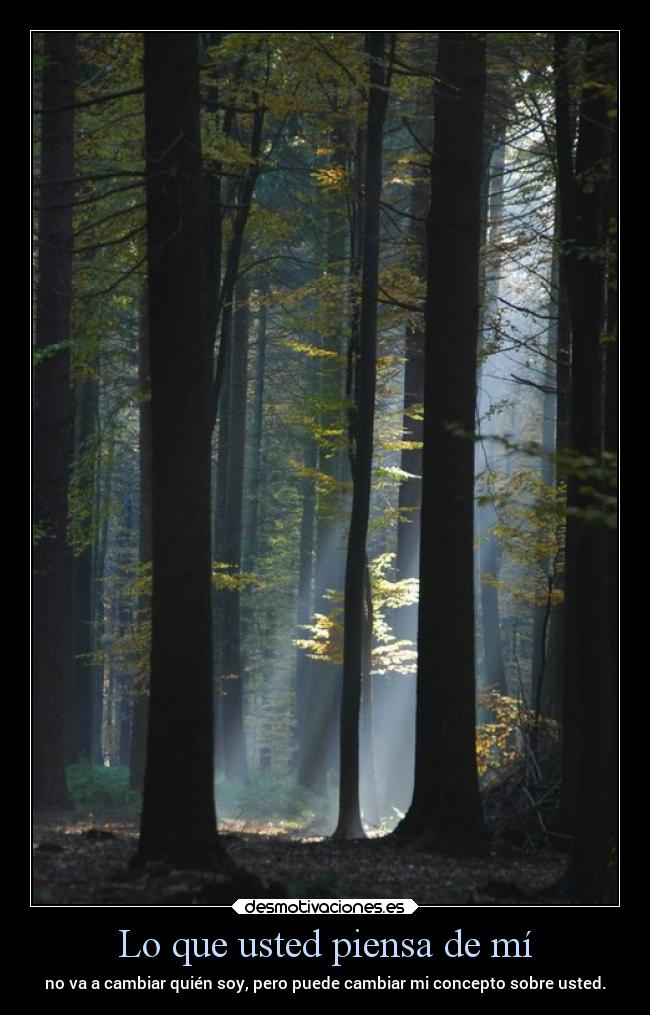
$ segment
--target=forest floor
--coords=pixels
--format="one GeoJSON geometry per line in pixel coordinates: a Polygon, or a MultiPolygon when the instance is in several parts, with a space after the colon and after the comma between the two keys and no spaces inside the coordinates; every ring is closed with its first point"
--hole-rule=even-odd
{"type": "MultiPolygon", "coordinates": [[[[360,842],[341,843],[274,823],[221,821],[220,829],[225,846],[237,866],[262,879],[268,886],[267,897],[310,898],[410,898],[422,905],[564,905],[567,901],[551,888],[563,874],[565,859],[556,855],[496,849],[477,856],[454,858],[404,847],[388,839],[373,838],[360,842]]],[[[222,904],[225,878],[149,865],[136,875],[127,868],[137,845],[138,823],[133,813],[54,812],[34,823],[33,903],[40,906],[199,905],[222,904]]]]}

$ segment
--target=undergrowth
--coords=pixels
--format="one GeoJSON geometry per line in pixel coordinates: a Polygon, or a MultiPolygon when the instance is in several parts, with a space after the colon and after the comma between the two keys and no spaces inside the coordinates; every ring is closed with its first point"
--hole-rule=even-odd
{"type": "Polygon", "coordinates": [[[248,781],[232,780],[219,777],[216,782],[216,796],[219,818],[258,822],[262,821],[280,823],[286,827],[301,828],[329,814],[330,806],[329,802],[300,785],[295,778],[281,773],[266,772],[253,774],[248,781]]]}
{"type": "Polygon", "coordinates": [[[136,811],[140,805],[140,795],[129,788],[129,769],[125,766],[108,767],[84,761],[67,767],[67,784],[75,807],[91,811],[110,810],[123,810],[136,811]]]}

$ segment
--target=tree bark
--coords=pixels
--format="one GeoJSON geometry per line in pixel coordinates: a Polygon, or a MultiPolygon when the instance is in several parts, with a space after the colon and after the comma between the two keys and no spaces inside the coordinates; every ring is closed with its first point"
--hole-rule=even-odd
{"type": "MultiPolygon", "coordinates": [[[[139,394],[139,453],[140,487],[139,538],[138,556],[141,575],[151,567],[152,549],[151,515],[152,451],[150,371],[150,343],[146,293],[142,293],[140,304],[138,376],[139,394]]],[[[149,657],[143,671],[137,675],[134,683],[130,773],[130,789],[142,793],[145,772],[149,701],[149,657]]],[[[137,610],[137,623],[140,630],[150,626],[151,614],[151,595],[144,594],[138,597],[137,610]]]]}
{"type": "MultiPolygon", "coordinates": [[[[86,534],[84,547],[74,558],[75,627],[75,697],[73,717],[74,724],[71,746],[71,761],[96,761],[99,746],[96,742],[96,702],[101,689],[97,687],[97,668],[90,659],[96,645],[93,621],[93,560],[96,540],[94,532],[97,520],[93,509],[90,521],[90,531],[86,534]]],[[[75,394],[76,467],[82,470],[82,482],[89,485],[94,506],[93,492],[98,479],[96,466],[97,460],[99,398],[99,384],[95,377],[84,377],[77,382],[75,394]]]]}
{"type": "Polygon", "coordinates": [[[366,546],[371,494],[377,350],[377,310],[380,234],[380,203],[382,182],[383,128],[387,105],[387,74],[383,64],[385,53],[385,33],[373,32],[365,37],[370,66],[366,143],[361,300],[359,314],[358,347],[352,351],[354,401],[350,412],[350,455],[353,491],[345,576],[343,670],[341,714],[339,813],[334,839],[365,838],[361,817],[359,794],[359,724],[363,659],[364,606],[364,578],[366,563],[366,546]]]}
{"type": "Polygon", "coordinates": [[[224,865],[225,859],[217,834],[213,781],[210,506],[211,352],[205,336],[205,263],[202,231],[201,160],[197,34],[193,32],[146,32],[144,65],[147,184],[148,305],[151,353],[152,485],[152,636],[148,746],[139,847],[135,863],[153,860],[205,868],[224,865]]]}
{"type": "Polygon", "coordinates": [[[374,677],[372,672],[374,629],[372,584],[370,570],[366,557],[364,573],[364,616],[360,719],[361,747],[360,778],[360,790],[363,816],[367,825],[377,828],[380,823],[380,809],[377,782],[374,687],[374,677]]]}
{"type": "MultiPolygon", "coordinates": [[[[245,446],[249,323],[249,291],[246,276],[242,276],[237,284],[233,326],[233,339],[230,361],[230,419],[225,511],[223,524],[224,546],[224,563],[228,565],[228,573],[237,579],[241,569],[245,446]]],[[[240,591],[236,588],[224,590],[222,597],[223,606],[221,660],[221,680],[222,733],[224,740],[224,764],[226,777],[243,779],[248,777],[248,769],[244,725],[243,674],[241,644],[240,591]]]]}
{"type": "MultiPolygon", "coordinates": [[[[503,695],[507,694],[507,682],[504,662],[498,591],[499,545],[497,536],[493,530],[498,521],[494,504],[489,504],[478,510],[479,574],[481,609],[481,628],[483,643],[483,661],[482,682],[484,686],[494,688],[503,695]]],[[[485,338],[485,332],[497,311],[499,284],[498,280],[500,260],[499,244],[503,227],[504,197],[505,141],[504,128],[498,128],[491,140],[489,156],[485,158],[487,176],[484,201],[486,218],[483,230],[491,255],[490,264],[485,255],[481,260],[483,298],[479,318],[478,352],[480,356],[485,338]]],[[[481,358],[477,371],[477,390],[480,390],[483,362],[481,358]]]]}
{"type": "MultiPolygon", "coordinates": [[[[565,456],[569,443],[570,359],[571,323],[567,297],[566,270],[559,249],[561,240],[559,213],[556,213],[556,237],[558,249],[557,293],[556,312],[558,316],[557,327],[557,342],[555,367],[556,407],[555,430],[555,448],[556,464],[565,456]]],[[[547,659],[541,697],[541,712],[558,720],[562,720],[562,705],[564,682],[565,606],[563,602],[552,608],[549,624],[547,659]]],[[[555,591],[564,591],[565,585],[563,567],[555,577],[555,591]]],[[[562,482],[564,477],[560,469],[555,469],[555,483],[562,482]]],[[[555,197],[559,209],[559,196],[555,197]]]]}
{"type": "MultiPolygon", "coordinates": [[[[95,510],[98,521],[97,540],[93,557],[93,622],[94,634],[97,646],[104,646],[106,605],[105,584],[111,501],[113,491],[116,436],[114,426],[107,420],[102,429],[102,450],[97,474],[95,494],[95,510]]],[[[95,712],[96,730],[95,735],[99,745],[98,763],[103,765],[106,755],[105,745],[108,716],[105,712],[105,686],[108,682],[108,665],[105,658],[98,663],[95,686],[97,695],[95,712]]]]}
{"type": "Polygon", "coordinates": [[[260,499],[262,484],[262,456],[264,425],[264,405],[267,341],[267,313],[268,281],[264,280],[259,292],[260,305],[258,318],[253,417],[253,432],[251,436],[251,457],[249,493],[249,506],[246,529],[246,549],[244,557],[246,570],[250,570],[254,568],[258,551],[259,539],[260,499]]]}
{"type": "Polygon", "coordinates": [[[440,35],[436,76],[428,277],[425,328],[425,383],[422,515],[428,519],[421,536],[415,788],[412,805],[402,824],[401,834],[420,835],[424,845],[447,849],[473,848],[486,837],[479,795],[475,748],[474,572],[473,540],[474,440],[479,292],[479,256],[483,113],[486,71],[485,38],[470,33],[446,32],[440,35]]]}
{"type": "MultiPolygon", "coordinates": [[[[302,505],[300,539],[298,588],[296,621],[298,639],[305,636],[304,626],[309,624],[312,617],[313,604],[314,550],[316,500],[313,475],[306,474],[302,484],[302,505]]],[[[308,678],[310,660],[303,649],[298,648],[296,658],[295,727],[295,739],[296,745],[295,756],[298,775],[307,769],[306,759],[309,746],[309,734],[310,726],[308,710],[309,705],[308,678]]],[[[311,434],[305,434],[304,462],[306,470],[315,470],[318,463],[318,448],[311,434]]]]}
{"type": "MultiPolygon", "coordinates": [[[[424,398],[424,337],[423,320],[413,317],[406,326],[403,401],[403,434],[406,441],[421,446],[402,448],[400,467],[409,476],[400,483],[396,555],[396,578],[400,580],[418,578],[421,517],[422,440],[423,436],[422,409],[424,398]]],[[[415,736],[415,675],[394,675],[381,679],[376,697],[383,718],[382,727],[390,741],[379,755],[385,757],[384,785],[387,805],[404,813],[412,797],[415,736]],[[391,721],[390,716],[400,717],[397,722],[391,721]]],[[[416,271],[421,280],[426,278],[426,224],[429,201],[429,187],[422,167],[411,189],[410,215],[410,236],[417,252],[416,271]]],[[[433,96],[429,87],[418,100],[418,112],[414,124],[414,133],[429,151],[433,135],[433,96]]],[[[394,610],[393,629],[398,640],[408,639],[415,645],[417,638],[417,603],[394,610]]],[[[418,162],[425,160],[425,154],[418,150],[414,155],[418,162]]]]}
{"type": "MultiPolygon", "coordinates": [[[[570,468],[567,489],[566,594],[566,664],[565,755],[563,772],[575,764],[575,777],[563,787],[565,813],[572,817],[573,845],[567,878],[569,891],[584,902],[601,899],[606,891],[616,827],[611,800],[616,791],[616,771],[613,765],[616,705],[616,669],[610,643],[607,531],[604,525],[588,518],[594,504],[584,479],[570,468]]],[[[611,101],[601,83],[615,81],[615,32],[587,34],[575,167],[573,171],[566,135],[566,93],[561,87],[568,54],[566,33],[556,34],[556,71],[560,77],[556,104],[562,236],[572,325],[571,370],[570,449],[582,458],[601,460],[603,445],[602,353],[601,338],[605,322],[605,279],[608,176],[610,171],[612,131],[608,113],[611,101]]]]}
{"type": "MultiPolygon", "coordinates": [[[[557,452],[566,448],[566,441],[563,448],[557,443],[560,435],[559,418],[562,404],[560,391],[562,364],[568,342],[565,320],[561,320],[561,280],[559,247],[559,205],[556,199],[555,224],[550,286],[549,315],[552,319],[549,326],[546,350],[545,390],[543,405],[542,440],[543,453],[540,469],[540,479],[548,487],[559,482],[559,475],[555,465],[557,452]]],[[[549,558],[543,564],[546,587],[546,600],[541,602],[538,589],[533,611],[531,670],[531,705],[537,713],[559,719],[561,714],[561,668],[551,661],[552,640],[560,607],[553,608],[552,595],[558,586],[557,561],[549,558]]]]}
{"type": "MultiPolygon", "coordinates": [[[[215,474],[215,487],[212,552],[213,560],[222,565],[225,561],[226,547],[224,520],[226,515],[227,497],[228,465],[230,449],[230,412],[231,384],[230,378],[231,334],[233,313],[232,304],[228,303],[223,309],[221,319],[220,354],[223,358],[224,370],[224,382],[221,389],[218,407],[218,444],[215,474]]],[[[225,762],[223,728],[222,654],[226,590],[218,589],[213,592],[213,629],[214,691],[215,767],[220,775],[224,770],[225,762]]]]}
{"type": "MultiPolygon", "coordinates": [[[[612,155],[608,194],[608,241],[607,340],[605,354],[605,387],[604,450],[610,458],[611,467],[616,468],[619,445],[619,355],[618,330],[618,132],[612,138],[612,155]]],[[[613,712],[610,718],[611,730],[610,746],[611,756],[611,773],[609,791],[609,817],[610,829],[617,830],[619,806],[618,766],[619,748],[619,625],[618,614],[619,592],[619,564],[618,529],[613,527],[607,531],[609,639],[610,675],[611,679],[610,700],[613,712]]]]}

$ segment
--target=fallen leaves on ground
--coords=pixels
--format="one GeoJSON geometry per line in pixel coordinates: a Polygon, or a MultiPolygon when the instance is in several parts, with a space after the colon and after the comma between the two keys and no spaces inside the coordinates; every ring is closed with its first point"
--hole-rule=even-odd
{"type": "MultiPolygon", "coordinates": [[[[421,905],[561,905],[567,901],[550,889],[563,874],[565,860],[555,855],[495,851],[476,856],[457,858],[408,848],[389,839],[374,838],[359,842],[335,842],[319,836],[301,834],[280,824],[223,821],[220,828],[225,846],[236,865],[274,886],[283,885],[286,898],[411,898],[421,905]]],[[[37,819],[34,829],[33,903],[37,905],[214,905],[222,896],[228,879],[214,874],[176,870],[152,863],[136,873],[129,870],[129,863],[135,851],[138,831],[137,820],[131,815],[64,812],[37,819]]]]}

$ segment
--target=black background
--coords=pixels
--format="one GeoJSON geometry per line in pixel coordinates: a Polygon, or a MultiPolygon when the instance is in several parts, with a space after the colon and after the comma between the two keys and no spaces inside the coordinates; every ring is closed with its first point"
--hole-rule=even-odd
{"type": "MultiPolygon", "coordinates": [[[[377,976],[406,979],[417,978],[501,978],[509,985],[511,979],[601,978],[609,1001],[624,987],[619,962],[625,951],[624,940],[633,929],[624,927],[624,910],[618,907],[516,907],[421,908],[409,916],[297,916],[287,917],[240,915],[229,909],[210,907],[134,907],[130,908],[38,907],[30,909],[32,971],[29,979],[36,994],[45,992],[45,979],[66,980],[63,990],[46,990],[47,996],[76,993],[87,1001],[102,995],[145,995],[147,999],[210,994],[213,1003],[230,992],[216,990],[217,979],[245,978],[251,987],[245,1000],[264,1003],[291,995],[291,978],[372,978],[377,976]],[[434,957],[429,959],[348,959],[334,969],[332,938],[357,936],[363,938],[430,938],[434,957]],[[307,939],[317,927],[320,931],[322,959],[241,959],[238,938],[285,937],[307,939]],[[139,976],[159,979],[203,977],[213,980],[213,991],[190,990],[175,996],[171,991],[90,991],[91,979],[132,978],[139,976]],[[172,944],[177,938],[225,938],[230,946],[226,958],[195,959],[190,969],[172,955],[172,944]],[[531,959],[491,959],[492,937],[522,938],[531,930],[531,959]],[[127,941],[139,946],[146,938],[155,938],[161,945],[159,958],[120,959],[121,929],[131,930],[127,941]],[[479,958],[446,958],[443,946],[461,927],[464,939],[477,937],[483,946],[479,958]],[[252,995],[252,979],[288,979],[288,993],[266,991],[252,995]],[[71,990],[68,979],[87,979],[88,990],[71,990]]],[[[343,994],[343,985],[339,991],[304,991],[294,996],[310,1004],[314,994],[343,994]]],[[[354,991],[361,1002],[376,991],[354,991]]],[[[565,997],[577,991],[560,991],[557,987],[550,993],[565,997]]],[[[387,990],[384,996],[399,996],[400,990],[387,990]]],[[[602,991],[580,991],[583,997],[602,991]]],[[[524,993],[543,993],[529,988],[524,993]]],[[[430,988],[428,994],[443,994],[430,988]]]]}

